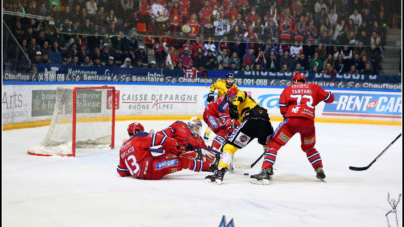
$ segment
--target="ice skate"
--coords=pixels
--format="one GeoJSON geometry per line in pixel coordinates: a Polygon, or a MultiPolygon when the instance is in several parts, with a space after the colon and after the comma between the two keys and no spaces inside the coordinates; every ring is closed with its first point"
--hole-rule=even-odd
{"type": "Polygon", "coordinates": [[[262,169],[260,173],[253,175],[251,175],[250,180],[251,183],[256,184],[267,185],[269,184],[269,180],[273,174],[273,167],[272,167],[268,169],[262,169]]]}
{"type": "Polygon", "coordinates": [[[205,182],[208,183],[216,183],[220,185],[223,181],[223,178],[228,169],[227,168],[223,168],[220,170],[216,170],[214,174],[213,175],[209,175],[206,177],[205,178],[205,182]]]}
{"type": "Polygon", "coordinates": [[[322,180],[320,181],[327,182],[324,180],[326,176],[325,177],[324,171],[321,166],[318,166],[316,169],[317,176],[316,174],[317,179],[322,180]]]}
{"type": "Polygon", "coordinates": [[[220,154],[216,154],[215,157],[208,170],[204,170],[203,172],[215,172],[218,168],[218,164],[220,160],[220,154]]]}

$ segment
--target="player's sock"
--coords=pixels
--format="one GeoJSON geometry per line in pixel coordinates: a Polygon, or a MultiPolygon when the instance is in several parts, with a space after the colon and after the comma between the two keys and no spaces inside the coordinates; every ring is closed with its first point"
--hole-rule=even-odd
{"type": "Polygon", "coordinates": [[[194,159],[192,160],[191,160],[189,165],[189,169],[196,172],[200,172],[206,170],[208,170],[210,165],[208,162],[206,162],[199,160],[194,159]]]}
{"type": "Polygon", "coordinates": [[[316,149],[314,148],[310,149],[312,150],[306,151],[307,158],[313,167],[315,171],[316,170],[318,166],[323,167],[322,162],[320,155],[316,149]]]}
{"type": "Polygon", "coordinates": [[[264,160],[262,166],[262,168],[269,169],[275,164],[277,153],[277,149],[273,148],[266,148],[267,152],[265,153],[264,160]]]}
{"type": "Polygon", "coordinates": [[[217,150],[219,150],[222,144],[225,139],[225,138],[219,135],[216,135],[216,136],[213,141],[212,143],[212,147],[213,147],[217,150]]]}

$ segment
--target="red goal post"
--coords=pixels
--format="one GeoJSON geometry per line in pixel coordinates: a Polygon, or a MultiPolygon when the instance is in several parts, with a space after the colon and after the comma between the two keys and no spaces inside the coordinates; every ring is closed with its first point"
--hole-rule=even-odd
{"type": "Polygon", "coordinates": [[[51,124],[46,137],[41,143],[29,149],[27,154],[41,156],[56,156],[76,157],[76,148],[105,148],[107,147],[114,148],[115,126],[115,87],[109,86],[98,87],[64,86],[59,86],[57,89],[56,101],[51,124]]]}

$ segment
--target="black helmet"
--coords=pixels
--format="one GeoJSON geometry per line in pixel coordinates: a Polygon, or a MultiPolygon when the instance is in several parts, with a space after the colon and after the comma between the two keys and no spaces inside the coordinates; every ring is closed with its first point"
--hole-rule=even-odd
{"type": "Polygon", "coordinates": [[[227,73],[226,77],[226,81],[228,78],[233,78],[234,80],[234,74],[232,73],[227,73]]]}

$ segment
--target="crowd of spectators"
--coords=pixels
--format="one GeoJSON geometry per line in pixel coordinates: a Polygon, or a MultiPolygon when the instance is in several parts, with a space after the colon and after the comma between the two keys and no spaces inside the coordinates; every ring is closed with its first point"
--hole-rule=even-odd
{"type": "Polygon", "coordinates": [[[226,0],[221,1],[211,0],[194,1],[186,0],[88,0],[17,0],[4,2],[4,10],[50,17],[53,21],[21,16],[4,17],[16,39],[31,59],[32,67],[41,64],[59,64],[73,66],[93,66],[214,70],[228,70],[290,72],[354,73],[377,74],[381,68],[379,64],[383,57],[383,48],[386,43],[387,27],[397,27],[401,16],[395,7],[401,8],[401,1],[393,0],[226,0]],[[169,22],[167,29],[160,27],[156,19],[162,16],[168,16],[169,22]],[[134,28],[139,28],[138,23],[147,25],[145,33],[135,32],[134,28]],[[191,31],[187,33],[181,31],[181,25],[190,25],[191,31]],[[155,61],[149,62],[148,58],[150,54],[155,56],[155,61]],[[207,24],[214,25],[210,30],[207,24]],[[391,9],[391,13],[384,13],[391,9]]]}

